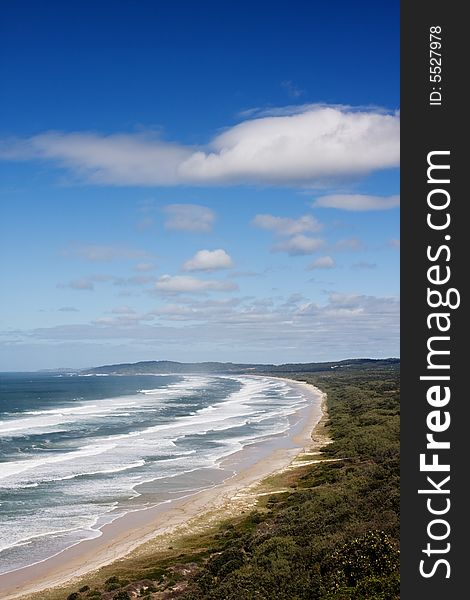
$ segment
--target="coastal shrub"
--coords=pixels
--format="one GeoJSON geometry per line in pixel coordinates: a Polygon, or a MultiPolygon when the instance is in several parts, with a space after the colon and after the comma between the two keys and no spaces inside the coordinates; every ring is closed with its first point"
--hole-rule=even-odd
{"type": "Polygon", "coordinates": [[[160,584],[162,582],[164,578],[166,573],[166,569],[159,565],[158,566],[150,565],[151,568],[147,571],[145,576],[149,579],[156,581],[160,584]]]}
{"type": "Polygon", "coordinates": [[[400,596],[400,580],[397,572],[385,577],[372,577],[364,579],[359,583],[355,591],[354,600],[399,600],[400,596]]]}
{"type": "Polygon", "coordinates": [[[122,590],[113,596],[113,600],[129,600],[130,597],[127,591],[122,590]]]}
{"type": "Polygon", "coordinates": [[[251,512],[247,518],[247,521],[252,524],[258,524],[263,521],[263,517],[260,512],[255,510],[251,512]]]}
{"type": "Polygon", "coordinates": [[[112,576],[105,581],[105,586],[104,586],[106,591],[113,591],[118,589],[122,587],[122,584],[117,576],[112,576]]]}
{"type": "Polygon", "coordinates": [[[363,579],[356,587],[341,587],[329,593],[322,600],[400,600],[400,582],[398,574],[396,573],[385,577],[371,577],[363,579]]]}
{"type": "Polygon", "coordinates": [[[226,574],[242,566],[245,561],[244,553],[239,548],[231,548],[219,554],[217,554],[211,557],[208,562],[207,567],[213,575],[221,575],[226,574]]]}
{"type": "Polygon", "coordinates": [[[101,598],[102,594],[103,593],[99,590],[97,590],[96,589],[88,592],[87,597],[90,598],[101,598]]]}
{"type": "Polygon", "coordinates": [[[85,585],[80,588],[79,587],[79,592],[82,593],[88,591],[90,589],[88,585],[85,585]]]}
{"type": "Polygon", "coordinates": [[[67,600],[79,600],[80,596],[81,595],[77,592],[74,592],[69,595],[68,594],[67,600]]]}
{"type": "Polygon", "coordinates": [[[234,560],[230,560],[223,565],[220,569],[218,575],[222,578],[241,567],[243,563],[243,561],[239,559],[232,559],[234,560]]]}
{"type": "Polygon", "coordinates": [[[383,531],[375,532],[371,531],[362,536],[349,541],[336,550],[324,560],[322,565],[324,572],[329,574],[334,589],[342,586],[355,587],[366,577],[388,575],[397,571],[399,564],[399,549],[383,531]]]}

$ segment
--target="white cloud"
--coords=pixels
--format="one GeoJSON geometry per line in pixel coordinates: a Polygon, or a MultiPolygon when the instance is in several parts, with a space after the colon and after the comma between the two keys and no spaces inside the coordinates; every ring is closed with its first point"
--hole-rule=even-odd
{"type": "Polygon", "coordinates": [[[307,268],[311,270],[318,269],[331,269],[335,267],[336,263],[334,259],[330,255],[326,255],[318,258],[311,263],[307,268]]]}
{"type": "Polygon", "coordinates": [[[285,217],[279,217],[268,214],[259,214],[254,218],[252,222],[255,226],[272,231],[280,235],[294,235],[309,232],[319,232],[322,228],[322,224],[317,221],[312,215],[305,215],[296,219],[285,217]]]}
{"type": "Polygon", "coordinates": [[[400,239],[391,239],[388,241],[388,245],[394,248],[399,249],[400,249],[400,239]]]}
{"type": "Polygon", "coordinates": [[[351,267],[351,268],[356,269],[375,269],[377,266],[377,264],[366,261],[360,261],[356,263],[354,263],[351,267]]]}
{"type": "Polygon", "coordinates": [[[197,278],[190,276],[176,276],[164,275],[159,278],[155,285],[155,289],[160,292],[172,294],[185,293],[202,293],[210,291],[232,291],[238,289],[238,286],[233,282],[214,280],[206,280],[197,278]]]}
{"type": "MultiPolygon", "coordinates": [[[[379,114],[393,114],[389,110],[378,107],[372,107],[369,105],[359,106],[343,105],[345,104],[305,103],[301,104],[297,103],[283,106],[255,107],[249,108],[244,110],[239,113],[239,117],[250,117],[250,118],[289,116],[301,114],[314,110],[323,109],[332,109],[344,112],[359,112],[379,114]]],[[[397,111],[395,114],[400,115],[397,111]]]]}
{"type": "Polygon", "coordinates": [[[262,277],[266,274],[265,273],[254,271],[247,270],[245,271],[233,271],[228,274],[229,277],[236,278],[240,278],[244,277],[251,278],[257,278],[262,277]]]}
{"type": "Polygon", "coordinates": [[[358,238],[352,237],[354,238],[340,239],[335,243],[333,248],[338,251],[359,251],[364,250],[366,246],[362,240],[358,238]]]}
{"type": "Polygon", "coordinates": [[[120,306],[113,308],[111,312],[114,314],[122,315],[126,315],[135,314],[135,311],[130,307],[126,305],[122,306],[120,306]]]}
{"type": "Polygon", "coordinates": [[[317,232],[322,229],[322,225],[312,215],[305,215],[298,218],[280,217],[267,214],[259,214],[253,219],[252,224],[256,226],[273,232],[278,236],[288,236],[287,239],[280,241],[271,247],[271,252],[284,252],[291,256],[307,255],[315,252],[325,245],[324,240],[306,235],[303,233],[317,232]]]}
{"type": "Polygon", "coordinates": [[[151,311],[151,314],[155,315],[166,321],[214,321],[219,318],[223,320],[234,311],[243,303],[242,299],[233,297],[196,299],[191,297],[180,297],[178,303],[169,303],[159,306],[151,311]]]}
{"type": "Polygon", "coordinates": [[[217,249],[215,250],[200,250],[189,260],[184,263],[183,270],[188,271],[211,271],[229,268],[233,266],[232,258],[222,249],[217,249]]]}
{"type": "Polygon", "coordinates": [[[51,160],[70,170],[78,177],[95,184],[128,185],[171,185],[178,182],[178,169],[180,164],[192,155],[192,149],[162,141],[155,136],[142,134],[124,134],[102,135],[91,133],[77,133],[47,132],[13,144],[4,144],[5,148],[0,153],[7,159],[35,158],[51,160]]]}
{"type": "Polygon", "coordinates": [[[122,246],[91,244],[74,244],[62,251],[62,255],[69,257],[69,256],[76,257],[92,262],[109,262],[118,259],[122,260],[123,259],[137,259],[149,256],[147,252],[142,250],[138,250],[122,246]]]}
{"type": "Polygon", "coordinates": [[[323,196],[315,200],[312,204],[313,207],[333,208],[351,211],[370,211],[387,210],[395,208],[400,205],[400,195],[386,196],[380,196],[356,194],[336,194],[323,196]]]}
{"type": "Polygon", "coordinates": [[[307,255],[312,254],[322,248],[325,244],[324,240],[303,235],[302,233],[298,235],[295,235],[284,241],[275,244],[272,248],[272,252],[285,252],[291,256],[307,255]]]}
{"type": "Polygon", "coordinates": [[[60,283],[56,286],[59,288],[69,288],[79,290],[94,290],[95,288],[94,283],[111,283],[116,286],[132,286],[137,285],[137,286],[155,282],[156,278],[151,276],[139,275],[128,277],[118,277],[113,275],[101,274],[97,274],[75,279],[67,283],[60,283]]]}
{"type": "Polygon", "coordinates": [[[111,279],[116,286],[137,286],[155,282],[156,278],[155,276],[145,275],[137,275],[130,277],[125,278],[123,277],[112,277],[111,279]]]}
{"type": "Polygon", "coordinates": [[[310,184],[332,178],[366,174],[373,170],[399,166],[399,116],[327,107],[312,107],[303,113],[286,116],[260,118],[246,121],[231,128],[215,138],[209,151],[196,151],[180,165],[180,173],[183,178],[196,183],[201,182],[237,183],[241,182],[310,184]]]}
{"type": "Polygon", "coordinates": [[[154,319],[154,316],[150,314],[146,314],[140,315],[132,311],[132,312],[118,314],[118,316],[106,317],[100,317],[91,322],[99,326],[110,327],[115,327],[117,328],[122,327],[127,328],[130,326],[132,327],[146,321],[150,321],[154,319]]]}
{"type": "Polygon", "coordinates": [[[142,272],[146,272],[151,271],[157,268],[157,266],[155,263],[147,262],[141,262],[139,263],[138,263],[133,267],[135,271],[142,272]]]}
{"type": "Polygon", "coordinates": [[[210,209],[204,206],[192,204],[170,204],[163,208],[167,216],[165,223],[165,228],[171,230],[205,233],[211,232],[215,221],[215,213],[210,209]]]}
{"type": "MultiPolygon", "coordinates": [[[[62,341],[79,343],[85,340],[108,343],[107,350],[111,351],[122,344],[124,361],[132,351],[136,357],[157,355],[178,360],[225,360],[239,362],[303,362],[358,357],[374,357],[397,356],[399,352],[399,303],[397,297],[378,297],[355,294],[331,293],[323,302],[315,302],[299,294],[286,298],[265,298],[189,299],[186,295],[178,302],[164,303],[147,314],[111,317],[103,317],[96,322],[88,324],[72,324],[40,328],[24,333],[24,343],[42,344],[43,353],[62,341]]],[[[90,365],[91,354],[87,352],[86,365],[90,365]]],[[[17,332],[18,344],[22,344],[21,332],[17,332]]],[[[12,350],[10,345],[4,352],[12,350]]]]}
{"type": "Polygon", "coordinates": [[[48,132],[23,140],[7,140],[3,142],[0,154],[6,160],[44,159],[54,161],[80,178],[95,184],[150,186],[192,184],[237,184],[241,183],[315,185],[336,179],[364,175],[376,170],[397,167],[399,163],[399,114],[387,114],[382,111],[334,106],[305,106],[301,112],[248,119],[216,136],[205,148],[195,148],[166,142],[155,136],[143,134],[126,134],[100,135],[92,133],[72,133],[48,132]]]}
{"type": "Polygon", "coordinates": [[[60,283],[56,286],[59,288],[69,288],[77,290],[81,290],[94,291],[94,281],[90,278],[79,278],[73,280],[66,284],[60,283]]]}
{"type": "Polygon", "coordinates": [[[151,311],[154,315],[162,317],[166,320],[175,321],[198,320],[198,315],[196,310],[188,306],[175,304],[168,304],[151,311]]]}

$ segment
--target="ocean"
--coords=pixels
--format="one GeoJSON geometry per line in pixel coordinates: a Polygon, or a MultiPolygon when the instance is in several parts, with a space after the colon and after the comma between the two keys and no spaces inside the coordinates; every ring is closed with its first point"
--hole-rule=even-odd
{"type": "Polygon", "coordinates": [[[128,512],[175,499],[218,484],[234,473],[220,465],[221,460],[248,445],[286,434],[293,415],[312,401],[295,384],[267,377],[234,376],[162,375],[109,376],[54,373],[2,373],[0,377],[0,573],[5,573],[46,559],[81,541],[102,535],[99,528],[128,512]]]}

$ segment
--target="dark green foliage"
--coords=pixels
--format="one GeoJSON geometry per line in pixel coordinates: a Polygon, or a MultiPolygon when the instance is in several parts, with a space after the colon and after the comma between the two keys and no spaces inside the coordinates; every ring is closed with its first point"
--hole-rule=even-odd
{"type": "Polygon", "coordinates": [[[364,572],[375,577],[387,576],[398,571],[399,564],[399,553],[396,543],[392,542],[391,538],[382,532],[368,532],[362,536],[349,541],[329,555],[323,562],[324,572],[330,579],[332,588],[337,589],[343,586],[354,587],[364,578],[364,572]]]}
{"type": "Polygon", "coordinates": [[[113,576],[111,577],[105,581],[105,590],[108,591],[113,591],[119,589],[123,585],[119,582],[119,578],[117,576],[113,576]]]}
{"type": "Polygon", "coordinates": [[[397,600],[400,596],[400,582],[398,573],[394,573],[384,577],[367,577],[361,580],[355,588],[342,587],[324,596],[323,600],[397,600]]]}
{"type": "Polygon", "coordinates": [[[79,590],[79,592],[83,593],[84,592],[88,591],[90,589],[88,585],[86,585],[82,586],[79,590]]]}
{"type": "Polygon", "coordinates": [[[224,551],[222,553],[213,555],[208,562],[207,567],[212,574],[223,576],[240,567],[245,563],[245,556],[242,550],[235,547],[224,551]]]}
{"type": "Polygon", "coordinates": [[[130,597],[127,591],[119,591],[118,593],[113,596],[113,600],[129,600],[130,597]]]}
{"type": "Polygon", "coordinates": [[[72,592],[67,598],[67,600],[78,600],[80,598],[80,594],[77,592],[72,592]]]}

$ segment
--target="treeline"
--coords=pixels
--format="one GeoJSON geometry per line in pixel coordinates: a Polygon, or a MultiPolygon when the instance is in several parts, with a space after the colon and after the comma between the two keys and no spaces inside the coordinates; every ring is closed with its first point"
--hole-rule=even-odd
{"type": "MultiPolygon", "coordinates": [[[[396,363],[357,370],[333,370],[312,374],[299,373],[296,378],[316,385],[328,394],[329,434],[334,441],[323,449],[324,462],[305,466],[284,475],[283,487],[290,491],[267,496],[254,511],[224,524],[216,533],[200,537],[199,543],[193,541],[174,555],[152,562],[134,574],[130,581],[143,581],[138,595],[156,599],[212,600],[397,600],[399,596],[399,371],[396,363]]],[[[115,583],[116,594],[94,592],[96,598],[131,598],[127,581],[115,583]]],[[[87,597],[85,592],[75,598],[87,597]]]]}
{"type": "Polygon", "coordinates": [[[245,364],[214,362],[186,363],[171,361],[143,361],[135,363],[127,363],[101,366],[81,371],[86,374],[130,375],[147,374],[264,374],[292,374],[324,372],[331,370],[361,370],[365,368],[381,369],[399,365],[399,359],[394,358],[386,359],[352,359],[333,362],[307,363],[290,363],[278,365],[268,364],[245,364]]]}

